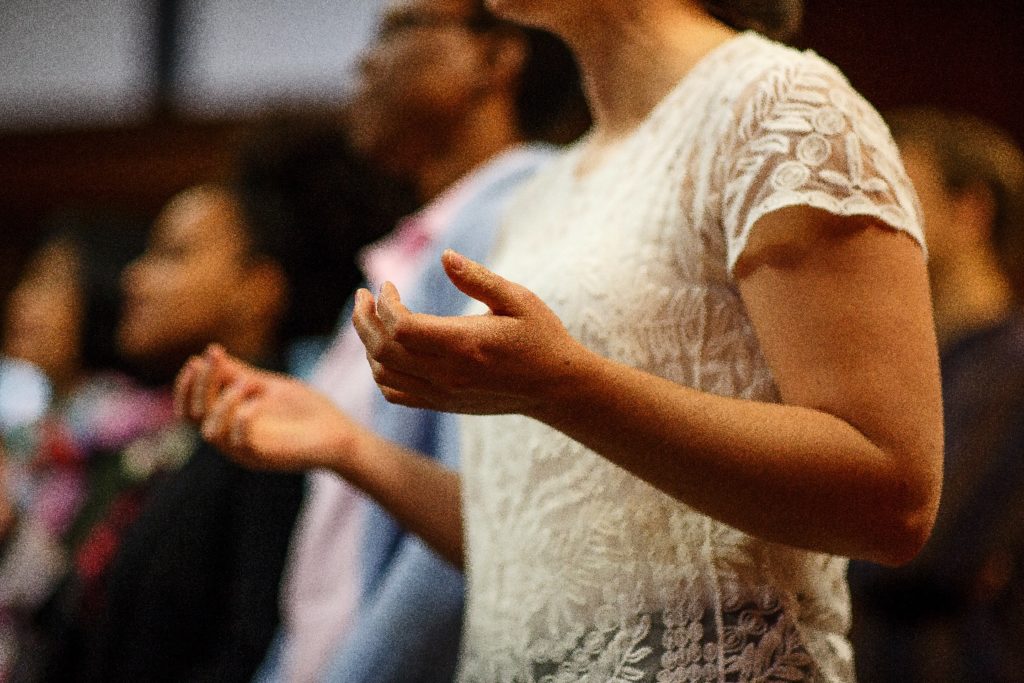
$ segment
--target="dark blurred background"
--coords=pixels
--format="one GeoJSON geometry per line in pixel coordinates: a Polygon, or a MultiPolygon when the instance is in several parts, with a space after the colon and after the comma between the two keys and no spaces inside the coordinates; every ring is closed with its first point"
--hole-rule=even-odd
{"type": "MultiPolygon", "coordinates": [[[[190,184],[222,175],[237,136],[264,111],[293,108],[330,108],[343,101],[350,82],[352,60],[372,33],[378,0],[66,0],[42,3],[31,0],[4,0],[0,5],[0,296],[6,295],[28,246],[53,222],[65,214],[133,220],[143,225],[171,195],[190,184]]],[[[1024,144],[1024,4],[1019,0],[860,0],[853,2],[807,0],[807,22],[799,42],[835,62],[861,91],[882,110],[905,105],[930,104],[971,112],[1003,125],[1024,144]]]]}

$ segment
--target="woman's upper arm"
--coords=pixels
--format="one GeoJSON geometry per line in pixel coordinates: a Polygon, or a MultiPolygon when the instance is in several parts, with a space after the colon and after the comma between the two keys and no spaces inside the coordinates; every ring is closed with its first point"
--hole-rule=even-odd
{"type": "Polygon", "coordinates": [[[790,67],[771,70],[737,104],[738,132],[723,152],[724,176],[721,213],[729,272],[735,281],[784,402],[824,411],[849,423],[887,455],[885,461],[924,506],[933,510],[941,478],[942,420],[939,373],[919,205],[887,127],[878,114],[831,65],[805,55],[790,67]]]}
{"type": "Polygon", "coordinates": [[[820,410],[842,419],[862,433],[884,453],[894,475],[906,482],[909,502],[935,513],[941,479],[943,433],[939,369],[923,249],[914,239],[871,218],[841,217],[806,207],[790,207],[761,217],[734,271],[740,292],[784,403],[820,410]]]}

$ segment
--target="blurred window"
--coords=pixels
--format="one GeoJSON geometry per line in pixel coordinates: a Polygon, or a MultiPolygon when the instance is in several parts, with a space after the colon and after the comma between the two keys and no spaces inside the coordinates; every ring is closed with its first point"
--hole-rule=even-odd
{"type": "Polygon", "coordinates": [[[155,4],[136,0],[67,0],[60,2],[41,2],[37,0],[1,0],[0,5],[0,128],[11,129],[122,123],[143,117],[149,112],[156,82],[153,54],[155,43],[155,4]]]}
{"type": "Polygon", "coordinates": [[[380,4],[378,0],[182,0],[181,10],[179,71],[174,96],[176,106],[191,114],[213,116],[245,113],[269,106],[297,102],[328,103],[342,100],[349,86],[355,57],[372,37],[380,4]]]}

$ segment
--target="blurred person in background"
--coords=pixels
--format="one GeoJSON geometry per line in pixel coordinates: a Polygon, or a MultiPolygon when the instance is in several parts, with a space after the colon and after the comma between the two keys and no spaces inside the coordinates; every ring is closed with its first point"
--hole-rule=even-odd
{"type": "MultiPolygon", "coordinates": [[[[551,156],[553,149],[538,142],[565,143],[580,135],[589,120],[574,62],[566,47],[549,34],[523,29],[495,18],[478,0],[406,0],[386,3],[376,42],[362,58],[357,91],[346,112],[353,143],[386,169],[411,181],[427,206],[401,222],[395,232],[366,251],[362,264],[368,282],[378,286],[386,280],[403,282],[422,308],[442,315],[455,314],[466,298],[450,284],[439,264],[442,249],[453,246],[482,260],[488,254],[511,193],[551,156]]],[[[464,586],[460,574],[416,537],[408,534],[381,508],[368,504],[333,472],[310,474],[310,491],[295,538],[285,592],[284,621],[278,642],[260,675],[263,680],[380,682],[446,681],[453,676],[461,629],[464,586]]],[[[375,390],[362,347],[351,325],[345,326],[315,372],[311,383],[351,417],[396,442],[420,450],[454,468],[458,462],[458,425],[454,417],[386,404],[375,390]]]]}
{"type": "MultiPolygon", "coordinates": [[[[243,148],[236,173],[229,182],[192,187],[170,200],[156,221],[145,252],[126,271],[123,282],[127,302],[117,335],[118,345],[134,362],[152,372],[173,366],[196,350],[214,341],[265,367],[282,368],[291,341],[329,334],[358,277],[356,252],[391,226],[392,185],[355,156],[335,127],[280,119],[260,128],[243,148]]],[[[299,476],[248,472],[224,459],[213,448],[190,439],[176,471],[121,488],[93,530],[49,622],[44,680],[107,681],[248,681],[262,658],[278,620],[278,590],[290,533],[304,490],[299,476]]],[[[132,459],[146,463],[162,445],[155,442],[134,447],[132,459]]]]}
{"type": "Polygon", "coordinates": [[[882,683],[1024,681],[1024,310],[1024,153],[1006,132],[972,115],[932,109],[911,109],[894,112],[888,119],[922,203],[929,254],[929,272],[941,351],[946,439],[943,500],[932,537],[916,561],[896,571],[860,562],[850,566],[859,672],[863,680],[882,683]]]}
{"type": "Polygon", "coordinates": [[[115,349],[114,334],[121,305],[120,275],[131,259],[141,252],[144,233],[139,227],[69,217],[35,250],[7,304],[3,351],[12,372],[15,360],[40,370],[51,390],[42,392],[30,372],[20,384],[25,404],[52,392],[52,399],[39,419],[20,419],[5,425],[0,520],[0,681],[8,675],[29,676],[35,665],[40,613],[68,572],[82,543],[106,473],[118,462],[117,452],[136,438],[173,421],[169,392],[143,389],[126,373],[127,367],[115,349]]]}
{"type": "Polygon", "coordinates": [[[933,295],[939,344],[944,351],[951,351],[961,339],[1005,321],[1016,308],[1021,266],[1018,232],[1024,220],[1020,186],[1024,168],[1019,149],[1008,133],[987,122],[969,115],[930,109],[906,109],[889,115],[892,130],[921,200],[929,249],[929,274],[933,295]]]}

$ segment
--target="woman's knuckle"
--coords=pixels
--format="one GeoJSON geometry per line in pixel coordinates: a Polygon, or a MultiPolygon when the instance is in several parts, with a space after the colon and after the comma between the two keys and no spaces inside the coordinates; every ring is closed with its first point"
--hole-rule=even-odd
{"type": "Polygon", "coordinates": [[[371,358],[377,358],[379,355],[383,346],[383,342],[378,336],[372,336],[365,341],[365,347],[367,351],[367,355],[371,358]]]}
{"type": "Polygon", "coordinates": [[[451,390],[458,392],[464,391],[470,387],[471,383],[467,376],[461,374],[452,377],[448,383],[451,390]]]}
{"type": "Polygon", "coordinates": [[[382,364],[389,365],[393,365],[400,359],[400,347],[394,344],[384,344],[379,348],[375,359],[382,364]]]}
{"type": "Polygon", "coordinates": [[[372,366],[372,374],[376,383],[380,384],[384,384],[388,381],[389,374],[384,366],[378,363],[374,363],[372,366]]]}
{"type": "Polygon", "coordinates": [[[400,391],[387,386],[381,387],[381,392],[383,396],[389,403],[400,404],[402,395],[400,391]]]}
{"type": "Polygon", "coordinates": [[[479,365],[485,363],[487,359],[486,351],[480,341],[471,337],[464,337],[457,342],[457,351],[459,355],[475,365],[479,365]]]}
{"type": "Polygon", "coordinates": [[[392,338],[395,342],[404,343],[408,341],[413,334],[415,326],[409,315],[401,315],[396,318],[392,327],[392,338]]]}
{"type": "Polygon", "coordinates": [[[470,357],[479,371],[489,372],[495,368],[496,362],[495,350],[492,344],[485,341],[477,341],[472,346],[470,353],[470,357]]]}

